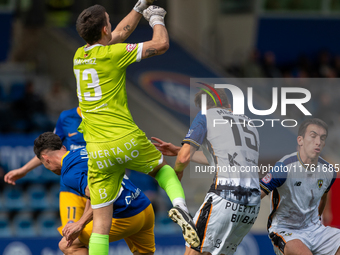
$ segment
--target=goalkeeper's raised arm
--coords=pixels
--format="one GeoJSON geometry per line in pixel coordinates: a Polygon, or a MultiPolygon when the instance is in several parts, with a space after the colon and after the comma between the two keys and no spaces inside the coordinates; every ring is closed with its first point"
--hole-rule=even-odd
{"type": "Polygon", "coordinates": [[[143,15],[146,20],[149,21],[150,26],[153,28],[153,36],[152,40],[143,43],[142,59],[158,55],[164,54],[168,50],[169,46],[169,38],[167,30],[164,23],[164,18],[167,12],[163,8],[156,6],[152,5],[143,11],[143,15]]]}
{"type": "Polygon", "coordinates": [[[124,42],[131,34],[134,31],[143,15],[143,11],[149,7],[154,1],[155,0],[138,0],[138,1],[131,12],[117,25],[115,29],[111,32],[112,38],[108,45],[124,42]]]}

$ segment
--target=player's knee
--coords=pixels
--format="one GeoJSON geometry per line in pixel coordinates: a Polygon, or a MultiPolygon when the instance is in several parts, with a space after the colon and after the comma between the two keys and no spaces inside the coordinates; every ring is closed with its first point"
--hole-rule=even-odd
{"type": "Polygon", "coordinates": [[[58,245],[60,250],[65,254],[67,249],[67,242],[64,236],[59,243],[58,245]]]}

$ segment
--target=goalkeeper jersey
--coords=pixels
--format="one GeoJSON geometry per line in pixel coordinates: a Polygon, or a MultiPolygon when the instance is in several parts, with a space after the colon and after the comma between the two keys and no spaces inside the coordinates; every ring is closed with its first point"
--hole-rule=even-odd
{"type": "Polygon", "coordinates": [[[78,130],[83,133],[86,142],[101,142],[119,139],[134,131],[139,128],[134,122],[128,108],[126,90],[126,69],[128,65],[141,60],[143,43],[131,44],[120,43],[106,46],[96,44],[88,47],[84,46],[79,48],[75,54],[73,63],[75,76],[77,81],[77,93],[83,120],[78,130]]]}

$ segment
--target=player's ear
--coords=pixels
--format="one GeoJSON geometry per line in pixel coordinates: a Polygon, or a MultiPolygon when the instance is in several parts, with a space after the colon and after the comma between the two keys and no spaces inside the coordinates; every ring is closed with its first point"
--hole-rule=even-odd
{"type": "Polygon", "coordinates": [[[108,31],[108,26],[104,26],[103,28],[103,32],[106,36],[107,35],[111,32],[108,31]]]}
{"type": "Polygon", "coordinates": [[[302,146],[303,144],[303,137],[302,136],[298,136],[297,138],[297,142],[299,146],[302,146]]]}

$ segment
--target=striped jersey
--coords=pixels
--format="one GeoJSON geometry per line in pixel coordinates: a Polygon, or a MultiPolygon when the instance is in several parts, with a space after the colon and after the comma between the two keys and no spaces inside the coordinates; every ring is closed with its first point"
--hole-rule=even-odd
{"type": "Polygon", "coordinates": [[[189,144],[197,149],[201,146],[210,166],[215,170],[215,175],[214,182],[209,191],[213,192],[226,199],[236,203],[248,205],[257,205],[260,201],[260,193],[258,171],[259,145],[259,135],[257,129],[250,124],[248,117],[241,115],[234,115],[229,109],[215,108],[209,108],[205,116],[199,112],[193,121],[188,133],[182,143],[189,144]]]}

